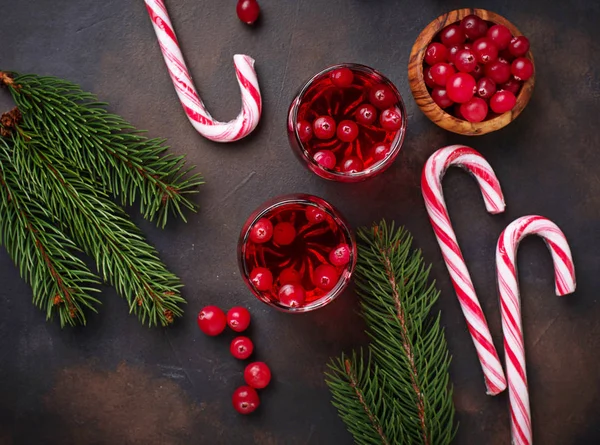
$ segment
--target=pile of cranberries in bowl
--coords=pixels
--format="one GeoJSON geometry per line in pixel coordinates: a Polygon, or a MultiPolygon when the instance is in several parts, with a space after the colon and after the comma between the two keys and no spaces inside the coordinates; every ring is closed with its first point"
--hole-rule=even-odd
{"type": "Polygon", "coordinates": [[[302,88],[290,107],[288,125],[290,142],[296,153],[316,174],[327,179],[348,182],[362,180],[379,173],[389,166],[399,152],[404,136],[406,124],[405,110],[400,94],[390,81],[371,68],[356,64],[345,64],[331,67],[317,74],[302,88]]]}
{"type": "Polygon", "coordinates": [[[472,122],[481,122],[513,109],[517,102],[517,97],[523,83],[534,75],[534,66],[528,55],[530,44],[526,36],[514,36],[506,26],[489,22],[476,15],[471,14],[441,30],[427,48],[425,53],[423,76],[429,92],[435,103],[458,118],[472,122]]]}

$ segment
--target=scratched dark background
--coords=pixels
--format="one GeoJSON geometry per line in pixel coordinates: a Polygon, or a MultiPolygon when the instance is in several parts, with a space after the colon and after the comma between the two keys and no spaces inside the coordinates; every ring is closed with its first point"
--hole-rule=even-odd
{"type": "MultiPolygon", "coordinates": [[[[487,215],[474,180],[456,169],[448,173],[444,186],[453,221],[498,348],[502,343],[493,258],[496,237],[512,219],[535,212],[553,219],[565,232],[573,249],[578,278],[578,292],[563,298],[554,296],[551,259],[542,242],[532,238],[522,243],[519,258],[534,434],[538,444],[600,444],[600,315],[598,275],[600,268],[600,131],[600,3],[590,0],[564,2],[487,0],[469,6],[490,9],[508,18],[531,39],[537,70],[536,90],[526,111],[508,127],[490,135],[470,139],[445,132],[428,121],[414,105],[407,83],[408,52],[421,29],[438,15],[466,4],[458,1],[414,0],[261,0],[261,25],[251,28],[237,21],[234,1],[181,0],[167,4],[197,86],[213,115],[225,121],[238,114],[240,102],[231,59],[236,52],[254,56],[264,99],[264,113],[258,130],[242,142],[221,146],[201,138],[185,118],[168,77],[142,0],[41,0],[0,2],[0,69],[59,76],[73,80],[111,104],[109,108],[155,136],[167,137],[175,152],[187,154],[208,181],[197,198],[202,210],[186,224],[173,221],[164,232],[145,222],[133,208],[130,212],[171,269],[185,282],[186,315],[167,330],[142,328],[112,288],[104,288],[102,309],[84,328],[62,330],[31,305],[31,292],[5,253],[0,251],[0,444],[349,444],[353,442],[333,407],[322,376],[328,358],[366,343],[355,297],[351,290],[329,307],[308,315],[291,316],[275,312],[250,296],[239,275],[236,260],[237,235],[247,215],[266,199],[283,193],[306,192],[322,196],[339,208],[355,228],[384,217],[407,226],[422,249],[442,292],[439,307],[453,359],[451,370],[459,428],[456,444],[508,444],[509,438],[508,396],[486,397],[477,358],[426,215],[419,188],[420,171],[427,157],[440,146],[463,142],[481,151],[500,177],[508,205],[505,215],[487,215]],[[406,100],[409,131],[401,154],[388,172],[365,183],[353,185],[326,182],[304,169],[292,155],[285,133],[286,110],[296,90],[308,76],[337,62],[360,62],[378,69],[394,81],[406,100]],[[251,334],[260,357],[271,365],[275,379],[263,394],[261,411],[252,417],[238,416],[229,403],[232,391],[241,383],[243,365],[228,354],[229,333],[217,339],[203,337],[195,325],[195,314],[206,304],[246,305],[254,315],[251,334]]],[[[11,106],[5,92],[0,94],[3,111],[11,106]]]]}

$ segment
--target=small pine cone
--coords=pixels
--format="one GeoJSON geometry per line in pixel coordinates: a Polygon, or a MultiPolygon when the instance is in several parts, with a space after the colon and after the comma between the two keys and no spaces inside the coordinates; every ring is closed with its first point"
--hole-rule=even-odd
{"type": "Polygon", "coordinates": [[[58,304],[62,303],[62,299],[58,293],[54,298],[53,300],[53,304],[56,305],[60,305],[58,304]]]}
{"type": "Polygon", "coordinates": [[[172,323],[174,319],[172,311],[168,310],[165,310],[164,313],[166,319],[168,323],[172,323]]]}

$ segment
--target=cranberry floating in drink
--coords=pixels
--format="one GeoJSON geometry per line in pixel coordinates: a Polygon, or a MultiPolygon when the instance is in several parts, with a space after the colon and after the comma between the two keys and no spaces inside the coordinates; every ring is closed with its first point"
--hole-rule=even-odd
{"type": "MultiPolygon", "coordinates": [[[[390,166],[400,150],[406,130],[406,113],[400,93],[389,80],[371,68],[356,64],[344,64],[331,67],[317,74],[305,84],[290,106],[288,121],[288,136],[296,155],[316,174],[326,179],[344,182],[357,182],[376,175],[390,166]],[[381,145],[387,146],[382,152],[381,145]]],[[[432,60],[445,56],[440,53],[431,55],[432,60]]]]}
{"type": "Polygon", "coordinates": [[[332,206],[322,199],[311,195],[296,194],[277,198],[264,204],[252,214],[243,227],[238,246],[240,271],[246,283],[255,296],[267,304],[287,312],[306,312],[326,305],[338,296],[348,284],[356,263],[356,250],[354,238],[342,216],[332,206]],[[256,237],[256,231],[262,233],[267,229],[266,236],[256,237]]]}

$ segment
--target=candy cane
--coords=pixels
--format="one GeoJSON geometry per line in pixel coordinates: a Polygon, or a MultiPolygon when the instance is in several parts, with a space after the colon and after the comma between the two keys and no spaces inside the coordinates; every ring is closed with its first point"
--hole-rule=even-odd
{"type": "Polygon", "coordinates": [[[230,142],[238,140],[246,136],[254,130],[259,121],[262,108],[262,101],[257,78],[254,68],[254,59],[246,55],[234,55],[234,62],[237,79],[241,91],[242,109],[237,118],[227,123],[223,123],[215,120],[206,109],[195,88],[182,54],[166,8],[162,0],[145,0],[146,6],[154,27],[163,56],[176,91],[187,117],[198,132],[205,137],[216,142],[230,142]]]}
{"type": "Polygon", "coordinates": [[[455,145],[439,149],[428,159],[423,170],[421,183],[422,191],[429,217],[463,312],[481,364],[488,394],[495,395],[506,389],[506,379],[484,315],[475,292],[473,284],[460,249],[448,214],[442,188],[442,179],[447,169],[453,165],[461,167],[473,175],[477,181],[482,193],[487,211],[493,214],[502,213],[505,208],[504,199],[499,182],[487,161],[477,151],[465,146],[455,145]]]}
{"type": "Polygon", "coordinates": [[[558,297],[575,291],[576,286],[574,266],[569,246],[563,233],[554,223],[541,216],[525,216],[514,221],[503,231],[499,238],[496,253],[496,262],[504,338],[505,356],[510,402],[512,439],[515,445],[532,445],[532,433],[522,325],[520,298],[516,266],[516,252],[519,242],[528,235],[536,234],[544,238],[553,258],[555,273],[555,290],[558,297]]]}

